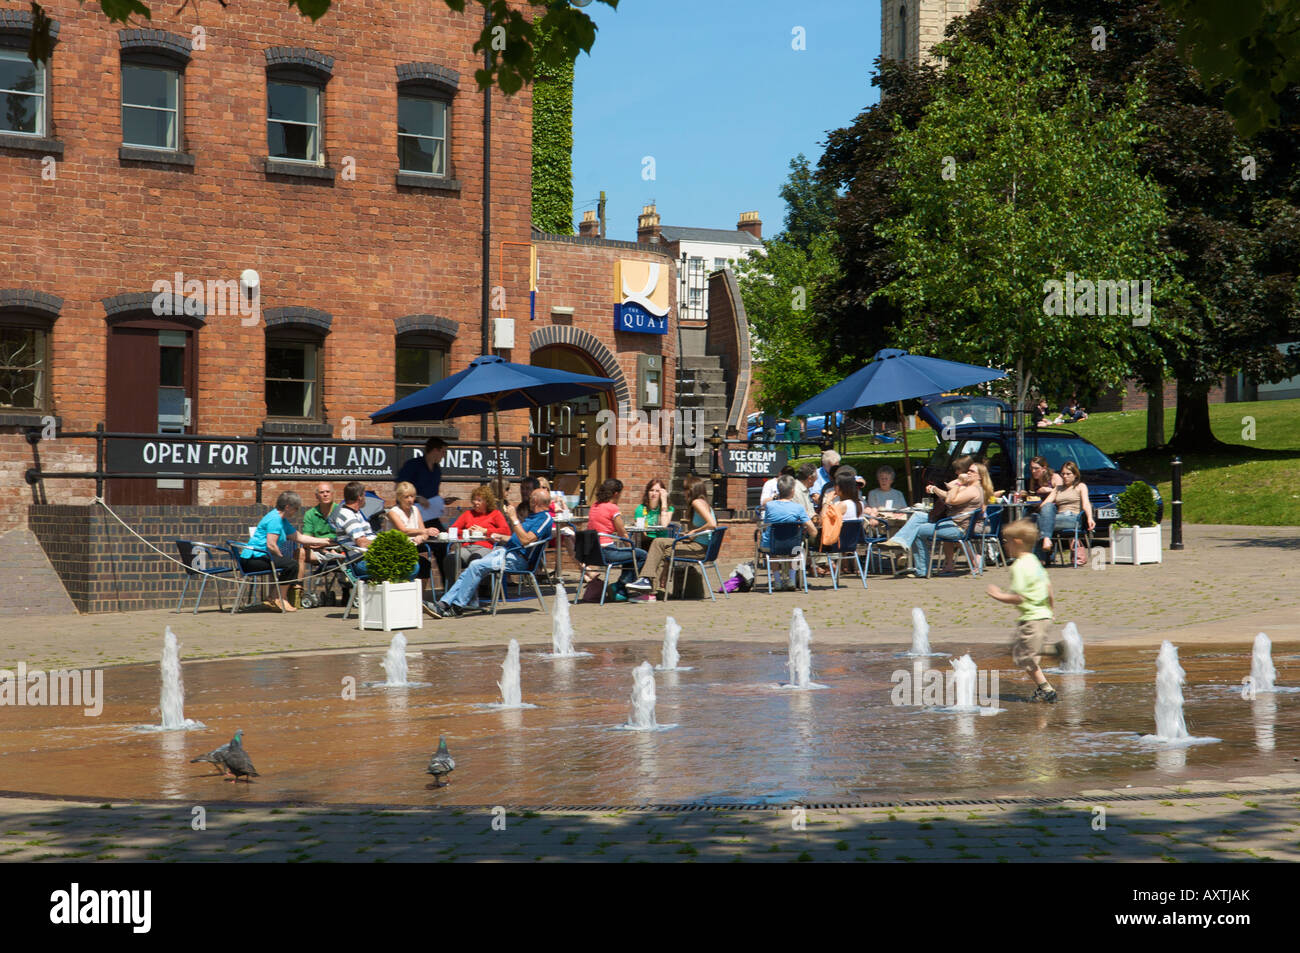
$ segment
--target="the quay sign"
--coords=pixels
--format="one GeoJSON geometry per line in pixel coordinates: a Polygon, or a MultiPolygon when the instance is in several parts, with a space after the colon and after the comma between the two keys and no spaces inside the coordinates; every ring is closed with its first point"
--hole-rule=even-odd
{"type": "Polygon", "coordinates": [[[668,328],[668,282],[665,270],[660,263],[618,259],[615,263],[614,283],[615,317],[615,331],[666,335],[668,328]]]}
{"type": "MultiPolygon", "coordinates": [[[[399,448],[391,445],[354,443],[264,442],[259,465],[256,442],[184,439],[161,436],[156,439],[138,438],[107,438],[105,455],[106,473],[156,474],[160,477],[197,476],[218,478],[224,475],[279,477],[390,478],[405,460],[422,454],[418,446],[399,448]]],[[[499,462],[492,448],[448,446],[442,465],[443,479],[475,480],[497,475],[518,479],[523,473],[523,451],[516,447],[501,448],[499,462]]]]}

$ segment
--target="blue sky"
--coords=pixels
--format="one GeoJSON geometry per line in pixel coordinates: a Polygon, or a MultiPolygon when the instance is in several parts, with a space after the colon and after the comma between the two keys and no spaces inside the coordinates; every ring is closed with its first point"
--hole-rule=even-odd
{"type": "Polygon", "coordinates": [[[574,225],[603,189],[607,192],[607,238],[635,240],[636,214],[653,199],[665,225],[734,228],[740,211],[758,209],[766,238],[781,230],[785,209],[777,191],[788,174],[788,161],[801,151],[815,162],[827,131],[847,124],[879,95],[870,82],[873,61],[880,53],[880,4],[872,0],[622,0],[617,11],[596,2],[586,9],[600,28],[591,54],[578,56],[574,98],[574,225]],[[655,158],[655,180],[642,180],[643,157],[655,158]],[[804,28],[806,50],[792,50],[795,26],[804,28]]]}

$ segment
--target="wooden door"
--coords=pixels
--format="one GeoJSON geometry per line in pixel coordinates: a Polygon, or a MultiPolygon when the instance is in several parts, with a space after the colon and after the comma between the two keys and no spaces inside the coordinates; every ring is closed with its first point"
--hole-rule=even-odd
{"type": "MultiPolygon", "coordinates": [[[[110,328],[108,344],[106,413],[105,425],[108,431],[136,433],[195,432],[194,396],[196,383],[194,334],[190,331],[171,328],[128,326],[110,328]],[[187,405],[189,409],[189,424],[183,422],[187,405]]],[[[195,501],[194,480],[109,479],[106,483],[106,496],[110,505],[192,505],[195,501]]]]}

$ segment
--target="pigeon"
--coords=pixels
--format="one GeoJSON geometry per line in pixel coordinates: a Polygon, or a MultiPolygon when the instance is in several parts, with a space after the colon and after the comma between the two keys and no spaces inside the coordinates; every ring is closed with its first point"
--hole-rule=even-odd
{"type": "Polygon", "coordinates": [[[230,777],[230,772],[226,765],[225,758],[226,754],[235,746],[241,745],[242,729],[236,731],[232,741],[206,754],[191,759],[190,763],[209,762],[214,764],[225,776],[230,777]]]}
{"type": "Polygon", "coordinates": [[[229,747],[223,756],[224,764],[234,776],[231,780],[237,783],[241,777],[248,783],[252,783],[248,778],[259,776],[241,743],[241,732],[237,732],[229,747]]]}
{"type": "Polygon", "coordinates": [[[442,777],[451,773],[455,766],[455,761],[449,754],[444,736],[440,736],[440,742],[436,753],[432,756],[426,772],[435,777],[435,787],[442,787],[442,777]]]}

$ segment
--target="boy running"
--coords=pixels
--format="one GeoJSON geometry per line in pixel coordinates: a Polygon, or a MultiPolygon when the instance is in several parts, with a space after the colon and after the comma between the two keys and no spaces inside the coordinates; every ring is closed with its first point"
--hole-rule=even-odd
{"type": "Polygon", "coordinates": [[[1030,700],[1034,702],[1056,703],[1058,697],[1039,665],[1048,623],[1054,616],[1054,599],[1047,571],[1033,553],[1039,535],[1036,522],[1023,518],[1005,527],[1002,534],[1004,547],[1012,559],[1010,591],[1006,592],[991,584],[986,591],[991,597],[1001,602],[1021,607],[1011,651],[1013,662],[1031,675],[1037,687],[1030,700]]]}

